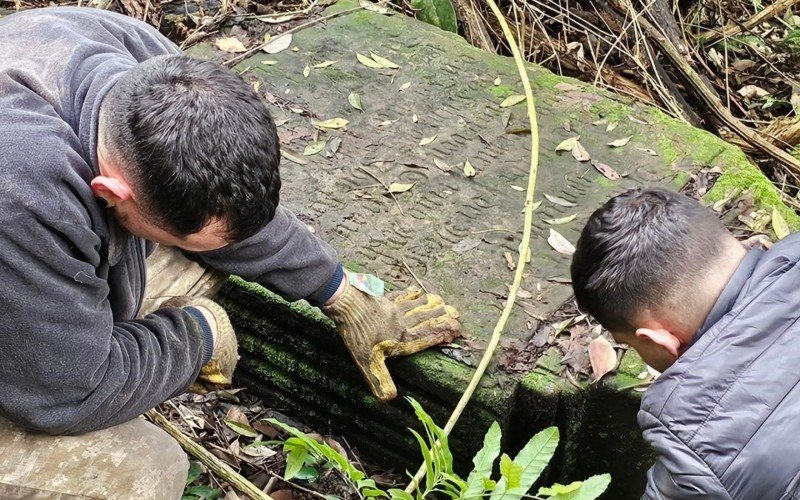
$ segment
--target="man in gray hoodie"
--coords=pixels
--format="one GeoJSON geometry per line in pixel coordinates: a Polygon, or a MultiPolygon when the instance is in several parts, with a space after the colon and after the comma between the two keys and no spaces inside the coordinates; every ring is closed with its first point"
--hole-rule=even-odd
{"type": "Polygon", "coordinates": [[[460,332],[456,313],[436,296],[410,291],[388,299],[372,284],[378,280],[350,279],[331,248],[279,204],[279,148],[274,122],[253,89],[232,73],[215,64],[185,56],[153,28],[124,16],[93,9],[55,8],[17,13],[0,21],[0,357],[0,498],[18,497],[167,498],[179,496],[185,479],[186,458],[158,430],[135,417],[191,387],[210,389],[229,383],[237,360],[235,337],[225,312],[210,299],[229,273],[266,285],[289,300],[305,299],[322,308],[334,321],[374,395],[384,401],[397,395],[384,363],[385,357],[411,353],[451,339],[460,332]]]}
{"type": "Polygon", "coordinates": [[[636,349],[650,366],[663,372],[644,395],[638,418],[646,439],[660,456],[649,472],[645,499],[797,499],[800,495],[800,367],[800,292],[800,235],[791,235],[767,250],[745,248],[727,230],[713,212],[687,196],[662,189],[632,190],[613,198],[591,216],[579,239],[571,270],[577,303],[613,333],[615,339],[636,349]]]}

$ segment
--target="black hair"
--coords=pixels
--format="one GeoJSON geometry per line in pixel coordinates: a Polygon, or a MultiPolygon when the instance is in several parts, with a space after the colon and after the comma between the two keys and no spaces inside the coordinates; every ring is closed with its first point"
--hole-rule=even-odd
{"type": "Polygon", "coordinates": [[[594,317],[607,329],[617,332],[630,332],[636,329],[633,324],[640,311],[667,306],[668,302],[675,300],[675,294],[684,292],[693,280],[701,280],[715,257],[721,254],[724,239],[730,235],[713,212],[688,196],[660,188],[633,189],[612,198],[592,214],[578,241],[571,265],[571,276],[576,299],[580,308],[594,317]]]}
{"type": "Polygon", "coordinates": [[[253,235],[272,219],[279,202],[280,178],[279,172],[280,152],[275,125],[265,105],[251,87],[235,74],[215,63],[186,56],[163,56],[148,60],[134,67],[116,82],[103,101],[101,112],[103,146],[131,177],[144,211],[157,225],[177,236],[185,236],[200,231],[207,223],[219,219],[227,225],[229,241],[239,241],[253,235]]]}

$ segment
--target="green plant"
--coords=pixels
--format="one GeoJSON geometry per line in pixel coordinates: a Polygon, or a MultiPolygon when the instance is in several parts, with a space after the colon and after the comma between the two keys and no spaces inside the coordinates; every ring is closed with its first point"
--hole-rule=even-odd
{"type": "Polygon", "coordinates": [[[201,484],[201,480],[204,473],[202,465],[198,462],[191,462],[189,470],[185,489],[181,500],[211,500],[220,498],[224,495],[221,489],[207,485],[201,484]]]}
{"type": "MultiPolygon", "coordinates": [[[[411,429],[421,449],[426,470],[424,485],[420,485],[415,496],[400,489],[382,490],[343,455],[331,446],[311,438],[293,427],[273,419],[267,421],[292,435],[284,443],[284,450],[287,454],[287,463],[284,479],[297,478],[303,467],[315,467],[320,465],[337,470],[354,488],[361,498],[389,498],[393,500],[417,500],[442,496],[463,500],[487,498],[491,500],[518,500],[529,496],[528,492],[546,467],[555,452],[559,439],[559,433],[556,427],[547,428],[534,436],[513,459],[507,453],[500,456],[499,468],[500,478],[491,479],[496,460],[500,453],[502,435],[498,422],[493,423],[486,433],[482,447],[473,459],[474,467],[465,481],[453,471],[453,456],[449,448],[448,437],[441,428],[437,426],[416,400],[407,398],[424,429],[424,435],[411,429]]],[[[567,485],[555,484],[548,488],[540,488],[535,498],[554,500],[593,500],[605,491],[611,480],[609,474],[601,474],[567,485]]]]}

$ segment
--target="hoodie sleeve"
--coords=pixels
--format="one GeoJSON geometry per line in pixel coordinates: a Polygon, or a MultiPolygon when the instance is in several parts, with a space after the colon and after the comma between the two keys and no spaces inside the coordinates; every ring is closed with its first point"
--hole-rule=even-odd
{"type": "Polygon", "coordinates": [[[642,499],[647,500],[670,500],[697,499],[730,500],[731,497],[717,477],[704,461],[697,456],[691,449],[674,435],[666,426],[650,413],[640,409],[638,418],[645,440],[655,449],[659,456],[652,468],[647,473],[648,479],[646,489],[642,499]]]}
{"type": "Polygon", "coordinates": [[[218,250],[197,254],[198,258],[215,269],[237,275],[271,289],[288,300],[309,299],[315,306],[324,303],[335,291],[342,279],[342,269],[334,249],[313,234],[308,227],[286,208],[279,206],[272,221],[255,235],[239,243],[230,245],[218,250]]]}
{"type": "Polygon", "coordinates": [[[109,285],[96,271],[100,258],[101,241],[87,224],[68,222],[69,217],[49,221],[27,212],[0,221],[0,303],[2,307],[0,318],[0,412],[16,424],[29,429],[54,434],[79,434],[125,422],[185,390],[196,377],[202,364],[203,336],[198,323],[182,309],[164,308],[140,320],[114,321],[108,298],[109,285]]]}

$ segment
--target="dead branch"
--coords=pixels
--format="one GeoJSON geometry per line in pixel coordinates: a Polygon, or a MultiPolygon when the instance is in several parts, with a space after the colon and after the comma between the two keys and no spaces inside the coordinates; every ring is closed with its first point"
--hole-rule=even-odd
{"type": "Polygon", "coordinates": [[[701,42],[708,43],[713,43],[721,39],[739,34],[739,33],[749,31],[760,24],[780,14],[796,4],[800,3],[800,0],[776,0],[771,4],[750,18],[739,24],[729,24],[721,30],[709,30],[705,31],[698,36],[701,42]]]}
{"type": "Polygon", "coordinates": [[[474,0],[454,0],[454,4],[458,20],[460,24],[464,29],[465,38],[473,45],[489,52],[495,52],[495,47],[487,30],[483,17],[475,6],[474,0]]]}
{"type": "Polygon", "coordinates": [[[156,410],[147,411],[146,416],[155,424],[163,429],[178,442],[185,451],[196,458],[218,477],[222,479],[252,500],[273,500],[270,496],[262,491],[249,481],[193,440],[156,410]]]}
{"type": "MultiPolygon", "coordinates": [[[[640,17],[639,21],[646,34],[663,51],[704,106],[708,113],[743,139],[750,143],[755,149],[771,158],[784,167],[796,180],[800,180],[800,162],[789,154],[771,143],[754,130],[748,127],[732,114],[712,89],[704,83],[701,77],[695,70],[683,57],[673,43],[646,19],[640,17]]],[[[631,15],[638,15],[628,0],[608,0],[619,12],[631,15]]]]}

